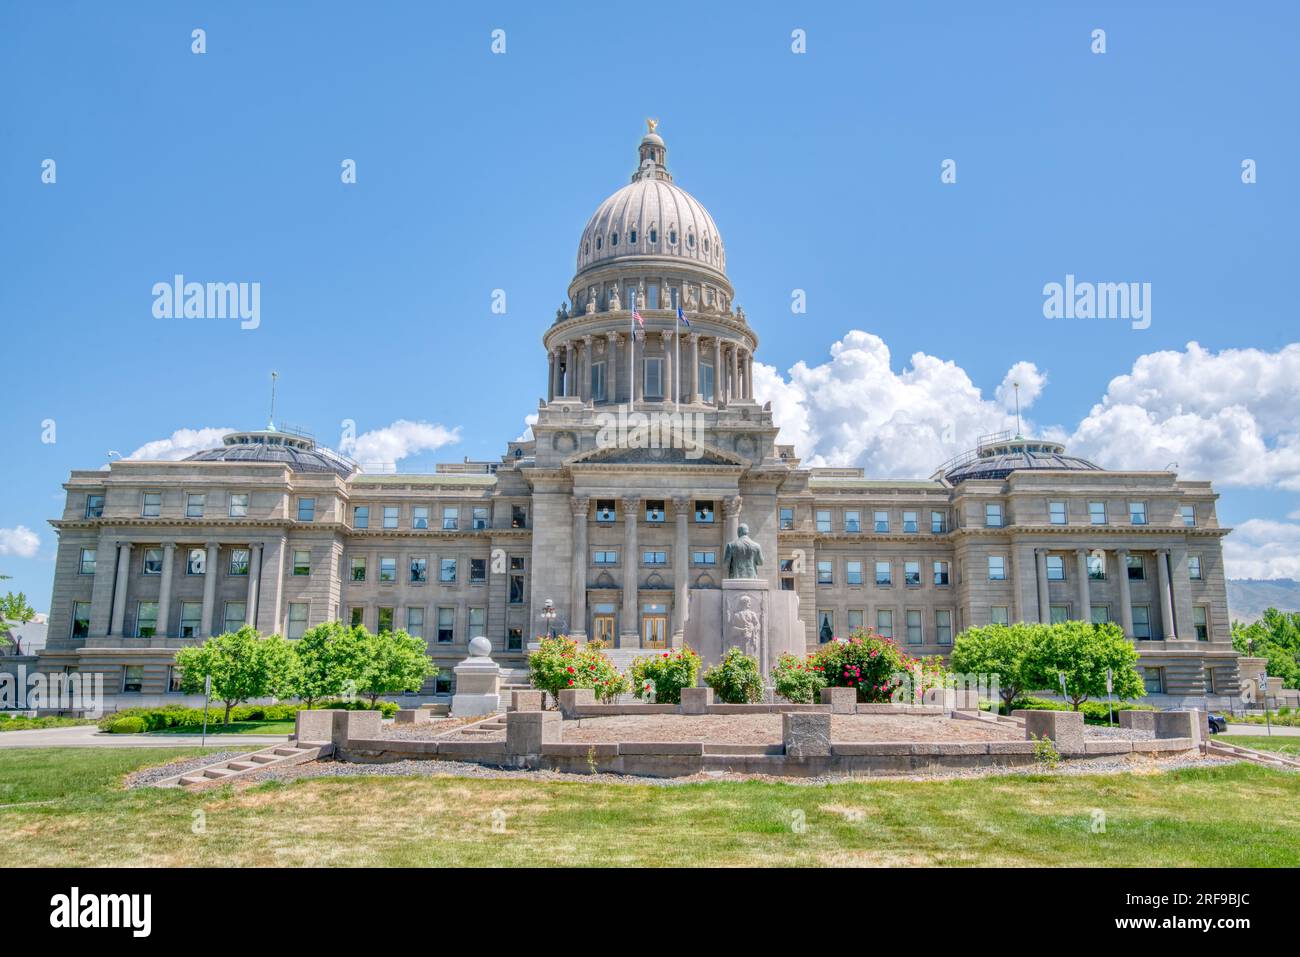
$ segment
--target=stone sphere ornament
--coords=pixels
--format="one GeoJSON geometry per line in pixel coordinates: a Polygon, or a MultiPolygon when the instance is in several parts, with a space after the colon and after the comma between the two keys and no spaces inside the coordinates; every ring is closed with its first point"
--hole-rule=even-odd
{"type": "Polygon", "coordinates": [[[478,657],[489,657],[492,649],[490,640],[483,636],[477,636],[469,641],[469,651],[471,656],[478,657]]]}

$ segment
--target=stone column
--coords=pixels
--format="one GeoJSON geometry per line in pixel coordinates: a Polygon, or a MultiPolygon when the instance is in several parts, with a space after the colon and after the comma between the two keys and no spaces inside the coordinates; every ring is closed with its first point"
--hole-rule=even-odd
{"type": "Polygon", "coordinates": [[[1162,636],[1165,641],[1177,640],[1177,635],[1173,612],[1173,607],[1169,566],[1169,549],[1161,549],[1156,552],[1156,559],[1158,571],[1158,583],[1160,595],[1162,636]]]}
{"type": "Polygon", "coordinates": [[[1050,623],[1050,595],[1046,564],[1049,549],[1039,548],[1035,550],[1035,562],[1038,586],[1039,604],[1039,622],[1045,624],[1050,623]]]}
{"type": "Polygon", "coordinates": [[[630,407],[634,406],[636,398],[636,384],[638,379],[636,375],[635,362],[636,343],[634,332],[628,332],[626,340],[628,387],[628,402],[630,407]]]}
{"type": "Polygon", "coordinates": [[[584,335],[582,341],[582,358],[580,362],[580,369],[579,392],[584,401],[590,401],[593,397],[591,389],[591,376],[594,335],[584,335]]]}
{"type": "Polygon", "coordinates": [[[688,395],[690,401],[695,404],[703,403],[700,388],[699,333],[691,332],[689,336],[690,346],[690,380],[687,384],[690,391],[688,395]]]}
{"type": "Polygon", "coordinates": [[[690,557],[688,523],[691,505],[690,497],[676,497],[672,500],[675,517],[674,575],[673,634],[673,645],[678,648],[683,644],[688,612],[689,586],[688,580],[690,557]]]}
{"type": "Polygon", "coordinates": [[[174,542],[164,542],[163,547],[163,558],[158,605],[158,623],[156,635],[164,638],[170,634],[169,625],[172,591],[172,580],[176,546],[174,542]]]}
{"type": "Polygon", "coordinates": [[[675,400],[676,395],[674,384],[674,376],[675,370],[673,360],[673,334],[670,330],[661,334],[661,339],[664,355],[663,399],[667,403],[675,400]]]}
{"type": "Polygon", "coordinates": [[[637,527],[639,516],[640,496],[626,496],[621,501],[624,512],[625,531],[623,568],[624,572],[622,620],[620,630],[620,647],[640,647],[638,602],[638,581],[639,559],[637,539],[637,527]]]}
{"type": "Polygon", "coordinates": [[[729,400],[733,401],[740,398],[739,377],[739,346],[732,345],[730,355],[730,386],[728,396],[729,400]]]}
{"type": "Polygon", "coordinates": [[[1077,565],[1079,580],[1078,589],[1079,601],[1081,605],[1081,610],[1078,620],[1087,622],[1091,621],[1090,590],[1090,584],[1088,562],[1088,550],[1084,548],[1077,548],[1076,553],[1077,565]]]}
{"type": "MultiPolygon", "coordinates": [[[[738,537],[738,530],[740,514],[743,501],[741,495],[727,497],[724,502],[724,511],[723,548],[738,537]]],[[[720,550],[719,555],[720,563],[724,554],[720,550]]],[[[725,577],[725,569],[722,576],[725,577]]]]}
{"type": "Polygon", "coordinates": [[[563,395],[567,397],[577,396],[574,388],[575,370],[575,343],[571,340],[565,344],[566,355],[564,373],[563,372],[564,382],[563,395]]]}
{"type": "Polygon", "coordinates": [[[256,627],[256,611],[258,599],[263,547],[262,543],[254,543],[249,546],[250,551],[246,603],[246,623],[256,627]]]}
{"type": "Polygon", "coordinates": [[[618,365],[617,360],[618,333],[609,331],[606,335],[607,341],[607,357],[606,368],[608,401],[617,405],[617,383],[618,379],[617,372],[618,365]]]}
{"type": "Polygon", "coordinates": [[[643,365],[647,350],[648,338],[643,334],[641,340],[641,354],[639,363],[635,356],[635,348],[636,332],[631,332],[628,337],[633,344],[631,354],[632,358],[633,392],[635,402],[643,402],[645,398],[644,382],[645,374],[643,365]]]}
{"type": "Polygon", "coordinates": [[[124,627],[126,607],[127,587],[130,571],[130,559],[132,548],[132,543],[118,543],[112,616],[109,635],[115,637],[124,637],[124,627]]]}
{"type": "Polygon", "coordinates": [[[1128,572],[1128,562],[1129,550],[1123,548],[1115,550],[1118,567],[1121,614],[1121,627],[1127,637],[1133,638],[1133,623],[1131,589],[1128,572]]]}
{"type": "Polygon", "coordinates": [[[753,367],[754,359],[752,351],[747,351],[745,359],[746,365],[745,377],[746,391],[746,398],[750,400],[754,400],[753,381],[753,367]]]}
{"type": "Polygon", "coordinates": [[[548,390],[547,399],[548,403],[554,400],[555,396],[555,388],[557,364],[557,358],[555,350],[548,350],[548,390]]]}
{"type": "Polygon", "coordinates": [[[206,550],[204,572],[204,589],[202,609],[202,619],[200,623],[199,636],[204,638],[212,636],[212,620],[214,611],[216,588],[218,572],[219,550],[218,543],[208,542],[205,546],[206,550]]]}
{"type": "Polygon", "coordinates": [[[713,384],[713,400],[716,408],[720,409],[725,407],[722,384],[725,377],[722,365],[722,340],[715,336],[714,341],[713,384]]]}
{"type": "Polygon", "coordinates": [[[589,498],[585,496],[574,496],[570,502],[573,518],[572,592],[569,636],[583,642],[586,637],[586,602],[588,555],[588,514],[589,498]]]}

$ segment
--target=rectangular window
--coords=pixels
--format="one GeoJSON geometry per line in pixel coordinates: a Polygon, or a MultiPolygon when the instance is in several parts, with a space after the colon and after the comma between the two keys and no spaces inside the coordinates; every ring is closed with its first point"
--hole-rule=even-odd
{"type": "Polygon", "coordinates": [[[365,582],[367,575],[367,559],[364,557],[350,557],[351,582],[365,582]]]}
{"type": "Polygon", "coordinates": [[[993,528],[1002,527],[1003,521],[1002,506],[997,503],[990,503],[985,505],[985,526],[993,528]]]}
{"type": "Polygon", "coordinates": [[[298,639],[302,637],[306,630],[308,615],[308,603],[289,603],[286,630],[286,638],[291,639],[298,639]]]}
{"type": "Polygon", "coordinates": [[[952,645],[952,630],[951,611],[945,610],[938,610],[935,612],[936,638],[936,643],[940,645],[952,645]]]}
{"type": "Polygon", "coordinates": [[[1006,581],[1005,556],[988,556],[988,579],[991,581],[1006,581]]]}
{"type": "Polygon", "coordinates": [[[917,511],[903,511],[903,529],[904,533],[913,534],[919,532],[918,515],[917,511]]]}
{"type": "Polygon", "coordinates": [[[831,522],[831,514],[829,510],[816,510],[816,531],[823,533],[828,533],[832,531],[831,522]]]}
{"type": "Polygon", "coordinates": [[[206,495],[203,493],[188,493],[186,501],[186,517],[194,519],[202,518],[204,514],[206,495]]]}
{"type": "Polygon", "coordinates": [[[457,530],[459,519],[459,507],[443,507],[442,530],[457,530]]]}
{"type": "Polygon", "coordinates": [[[384,506],[382,516],[382,525],[384,529],[397,529],[399,526],[399,506],[384,506]]]}
{"type": "Polygon", "coordinates": [[[1147,525],[1146,505],[1142,502],[1129,502],[1130,523],[1133,525],[1147,525]]]}
{"type": "Polygon", "coordinates": [[[487,622],[486,619],[486,609],[481,607],[470,607],[468,610],[468,619],[469,637],[472,638],[485,635],[487,622]]]}
{"type": "Polygon", "coordinates": [[[145,575],[161,575],[163,567],[163,549],[159,548],[146,548],[143,552],[143,562],[142,573],[145,575]]]}
{"type": "Polygon", "coordinates": [[[1149,606],[1133,606],[1132,610],[1133,626],[1133,638],[1141,640],[1151,640],[1150,615],[1149,606]]]}
{"type": "Polygon", "coordinates": [[[1192,555],[1188,557],[1188,572],[1190,580],[1202,580],[1202,569],[1200,556],[1192,555]]]}
{"type": "Polygon", "coordinates": [[[1047,579],[1050,581],[1066,581],[1066,576],[1063,556],[1049,554],[1046,558],[1046,565],[1047,579]]]}
{"type": "Polygon", "coordinates": [[[1106,506],[1104,502],[1093,501],[1088,503],[1089,515],[1089,520],[1092,525],[1103,525],[1107,524],[1107,515],[1106,506]]]}
{"type": "Polygon", "coordinates": [[[647,399],[659,399],[663,397],[663,360],[658,357],[649,357],[644,360],[644,394],[647,399]]]}
{"type": "Polygon", "coordinates": [[[518,627],[510,627],[507,631],[507,651],[521,651],[523,646],[522,637],[522,629],[518,627]]]}
{"type": "Polygon", "coordinates": [[[890,528],[888,511],[880,510],[876,510],[873,517],[874,531],[877,533],[888,533],[890,528]]]}
{"type": "Polygon", "coordinates": [[[780,507],[780,524],[779,526],[781,530],[792,530],[794,527],[794,509],[791,507],[780,507]]]}
{"type": "Polygon", "coordinates": [[[200,576],[205,574],[206,566],[206,550],[202,548],[191,548],[187,550],[186,561],[186,574],[191,576],[196,575],[200,576]]]}
{"type": "Polygon", "coordinates": [[[645,522],[653,524],[662,524],[665,520],[665,504],[663,500],[646,500],[645,505],[645,522]]]}
{"type": "Polygon", "coordinates": [[[876,614],[876,631],[881,637],[893,639],[893,610],[879,609],[876,614]]]}
{"type": "Polygon", "coordinates": [[[508,600],[510,604],[524,604],[526,590],[525,585],[525,559],[520,556],[511,556],[510,561],[510,571],[508,600]]]}
{"type": "Polygon", "coordinates": [[[1184,526],[1189,527],[1195,527],[1196,523],[1195,512],[1194,506],[1190,505],[1182,505],[1180,508],[1180,515],[1184,526]]]}
{"type": "Polygon", "coordinates": [[[412,529],[419,530],[427,530],[429,527],[429,506],[414,506],[412,509],[412,529]]]}
{"type": "Polygon", "coordinates": [[[817,561],[817,585],[829,585],[833,584],[833,563],[830,561],[817,561]]]}
{"type": "Polygon", "coordinates": [[[846,584],[853,586],[859,586],[863,584],[862,569],[862,562],[857,560],[851,560],[846,562],[846,584]]]}
{"type": "Polygon", "coordinates": [[[1058,624],[1063,623],[1069,620],[1068,606],[1060,605],[1051,605],[1049,609],[1049,616],[1051,624],[1058,624]]]}
{"type": "Polygon", "coordinates": [[[455,583],[457,579],[457,559],[453,558],[442,558],[440,561],[440,582],[445,583],[455,583]]]}
{"type": "Polygon", "coordinates": [[[489,526],[489,510],[487,507],[477,506],[472,508],[472,530],[486,530],[489,526]]]}
{"type": "Polygon", "coordinates": [[[701,566],[712,566],[716,565],[717,559],[717,554],[715,550],[708,549],[706,550],[695,550],[692,554],[692,561],[694,565],[701,566]]]}
{"type": "Polygon", "coordinates": [[[142,500],[142,518],[160,517],[162,496],[160,492],[144,492],[142,500]]]}
{"type": "Polygon", "coordinates": [[[591,367],[591,394],[594,401],[604,401],[606,398],[606,377],[605,373],[606,367],[605,362],[594,362],[591,367]]]}
{"type": "Polygon", "coordinates": [[[247,623],[247,612],[246,603],[241,601],[237,602],[225,602],[223,613],[223,633],[236,632],[247,623]]]}
{"type": "Polygon", "coordinates": [[[378,633],[392,632],[394,624],[394,609],[391,607],[380,607],[378,610],[378,633]]]}
{"type": "Polygon", "coordinates": [[[424,608],[420,607],[411,607],[407,609],[406,632],[413,637],[424,638],[424,608]]]}
{"type": "Polygon", "coordinates": [[[714,402],[714,370],[712,364],[702,364],[700,371],[700,391],[704,399],[709,402],[714,402]]]}
{"type": "Polygon", "coordinates": [[[834,618],[833,611],[820,611],[818,615],[819,622],[818,627],[818,633],[819,643],[826,643],[831,641],[834,637],[834,618]]]}
{"type": "Polygon", "coordinates": [[[350,610],[350,623],[353,628],[360,627],[364,624],[364,608],[357,606],[353,606],[350,610]]]}
{"type": "Polygon", "coordinates": [[[90,602],[74,602],[73,609],[71,638],[88,638],[91,607],[90,602]]]}
{"type": "Polygon", "coordinates": [[[1094,624],[1106,624],[1109,620],[1109,610],[1107,606],[1103,605],[1092,605],[1090,609],[1091,621],[1094,624]]]}
{"type": "Polygon", "coordinates": [[[1087,558],[1087,563],[1089,578],[1096,581],[1104,581],[1106,578],[1106,562],[1104,554],[1090,553],[1087,558]]]}
{"type": "Polygon", "coordinates": [[[448,607],[438,607],[437,612],[437,642],[444,644],[454,642],[454,621],[455,609],[448,607]]]}
{"type": "Polygon", "coordinates": [[[311,572],[311,555],[310,550],[303,549],[293,550],[293,569],[292,574],[295,576],[309,576],[311,572]]]}
{"type": "Polygon", "coordinates": [[[379,583],[391,583],[396,582],[396,558],[391,556],[381,556],[379,559],[379,583]]]}
{"type": "Polygon", "coordinates": [[[1009,610],[1007,606],[990,606],[990,624],[1001,625],[1007,625],[1009,622],[1009,610]]]}
{"type": "Polygon", "coordinates": [[[932,534],[942,534],[946,532],[946,516],[944,512],[940,511],[931,511],[931,530],[932,534]]]}
{"type": "Polygon", "coordinates": [[[79,554],[79,574],[86,575],[94,575],[96,567],[96,550],[83,548],[79,554]]]}
{"type": "Polygon", "coordinates": [[[470,575],[469,580],[470,584],[482,584],[486,582],[487,578],[487,559],[483,558],[470,558],[470,575]]]}
{"type": "Polygon", "coordinates": [[[427,581],[427,571],[428,558],[422,557],[414,557],[410,559],[409,574],[409,579],[411,583],[423,583],[427,581]]]}
{"type": "Polygon", "coordinates": [[[452,691],[452,679],[445,675],[440,675],[434,679],[434,693],[437,695],[450,695],[452,691]]]}
{"type": "Polygon", "coordinates": [[[947,586],[950,584],[949,565],[948,561],[934,561],[933,566],[933,583],[937,586],[947,586]]]}
{"type": "Polygon", "coordinates": [[[1195,605],[1193,608],[1193,623],[1197,641],[1209,641],[1207,608],[1203,605],[1195,605]]]}
{"type": "Polygon", "coordinates": [[[1128,577],[1130,581],[1140,581],[1145,580],[1144,562],[1141,555],[1128,554],[1126,562],[1128,577]]]}
{"type": "Polygon", "coordinates": [[[892,582],[891,563],[888,561],[877,561],[875,564],[875,584],[878,586],[889,586],[892,582]]]}
{"type": "Polygon", "coordinates": [[[85,512],[85,518],[89,519],[96,518],[101,518],[103,515],[105,496],[102,494],[89,494],[86,499],[85,512]]]}
{"type": "Polygon", "coordinates": [[[228,513],[229,517],[247,517],[249,504],[249,493],[230,493],[229,500],[228,513]]]}
{"type": "Polygon", "coordinates": [[[527,527],[527,511],[525,506],[515,505],[511,505],[511,528],[522,529],[527,527]]]}
{"type": "Polygon", "coordinates": [[[1165,686],[1164,675],[1164,669],[1160,668],[1143,668],[1143,678],[1145,690],[1147,694],[1163,694],[1165,686]]]}
{"type": "Polygon", "coordinates": [[[712,524],[714,521],[714,502],[710,500],[708,501],[695,501],[695,522],[698,524],[712,524]]]}
{"type": "Polygon", "coordinates": [[[919,610],[908,610],[906,613],[906,640],[908,645],[918,645],[923,643],[923,637],[922,614],[919,610]]]}
{"type": "Polygon", "coordinates": [[[658,550],[643,550],[643,564],[648,566],[652,565],[659,566],[667,564],[667,555],[666,551],[658,550]]]}
{"type": "Polygon", "coordinates": [[[857,632],[863,630],[864,624],[864,614],[862,609],[850,609],[847,611],[846,624],[850,633],[857,632]]]}
{"type": "Polygon", "coordinates": [[[202,621],[202,602],[182,602],[180,610],[180,637],[185,638],[194,638],[200,634],[202,621]]]}
{"type": "Polygon", "coordinates": [[[859,533],[861,530],[861,513],[857,510],[846,510],[844,513],[844,531],[850,533],[859,533]]]}
{"type": "Polygon", "coordinates": [[[167,691],[170,693],[182,693],[183,673],[181,668],[174,666],[168,666],[168,686],[167,691]]]}
{"type": "Polygon", "coordinates": [[[617,518],[616,503],[614,499],[597,499],[595,509],[596,522],[602,524],[611,524],[615,523],[617,518]]]}
{"type": "Polygon", "coordinates": [[[1067,524],[1067,518],[1066,503],[1058,501],[1049,502],[1049,520],[1051,524],[1059,525],[1063,525],[1067,524]]]}
{"type": "Polygon", "coordinates": [[[143,684],[143,666],[134,665],[136,666],[126,666],[123,670],[123,676],[122,693],[141,693],[143,684]]]}
{"type": "Polygon", "coordinates": [[[921,582],[920,561],[904,561],[904,582],[905,586],[912,587],[920,586],[921,582]]]}
{"type": "Polygon", "coordinates": [[[298,501],[297,520],[300,522],[313,522],[315,513],[315,498],[309,497],[301,497],[298,501]]]}
{"type": "Polygon", "coordinates": [[[230,551],[229,572],[229,576],[246,577],[249,573],[250,550],[245,548],[235,548],[230,551]]]}
{"type": "Polygon", "coordinates": [[[362,505],[354,506],[353,513],[353,525],[354,529],[368,529],[369,519],[369,506],[362,505]]]}

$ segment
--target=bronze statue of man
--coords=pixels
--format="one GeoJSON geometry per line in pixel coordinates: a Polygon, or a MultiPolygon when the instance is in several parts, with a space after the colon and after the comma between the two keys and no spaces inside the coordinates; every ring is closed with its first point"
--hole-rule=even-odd
{"type": "Polygon", "coordinates": [[[748,536],[748,526],[741,523],[738,527],[738,538],[725,546],[724,563],[727,569],[727,579],[757,579],[757,569],[763,562],[762,547],[748,536]]]}

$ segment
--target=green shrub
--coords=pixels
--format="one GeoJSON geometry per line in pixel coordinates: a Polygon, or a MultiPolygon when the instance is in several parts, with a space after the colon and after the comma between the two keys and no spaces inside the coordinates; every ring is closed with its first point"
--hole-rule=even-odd
{"type": "MultiPolygon", "coordinates": [[[[1045,710],[1064,711],[1073,710],[1068,703],[1056,700],[1033,697],[1022,697],[1012,702],[1011,710],[1045,710]]],[[[1078,710],[1084,715],[1085,723],[1105,725],[1109,723],[1109,713],[1106,701],[1083,701],[1078,710]]],[[[1116,701],[1112,706],[1115,713],[1125,710],[1158,710],[1154,706],[1116,701]]]]}
{"type": "Polygon", "coordinates": [[[764,686],[758,661],[738,647],[733,647],[727,651],[721,662],[705,671],[702,676],[704,683],[711,688],[722,703],[739,704],[758,702],[763,698],[764,686]]]}
{"type": "Polygon", "coordinates": [[[827,685],[820,665],[816,664],[811,657],[801,657],[787,653],[781,656],[771,673],[777,694],[792,703],[816,703],[820,689],[827,685]]]}
{"type": "Polygon", "coordinates": [[[581,648],[576,641],[565,636],[540,639],[539,647],[529,655],[530,674],[533,686],[548,693],[557,701],[559,692],[568,689],[591,689],[601,701],[608,702],[631,689],[629,681],[602,651],[601,646],[589,644],[581,648]]]}
{"type": "Polygon", "coordinates": [[[117,717],[105,730],[114,734],[132,734],[141,733],[146,730],[146,722],[140,716],[128,716],[126,717],[117,717]]]}
{"type": "Polygon", "coordinates": [[[676,704],[680,702],[681,688],[696,686],[701,662],[699,656],[688,647],[635,659],[630,668],[634,694],[639,698],[646,698],[652,691],[656,702],[676,704]]]}
{"type": "Polygon", "coordinates": [[[867,631],[856,631],[847,639],[835,639],[819,648],[811,657],[811,662],[819,667],[828,687],[853,687],[857,690],[857,702],[889,702],[894,692],[902,683],[901,674],[921,668],[921,662],[907,654],[892,640],[867,631]]]}

